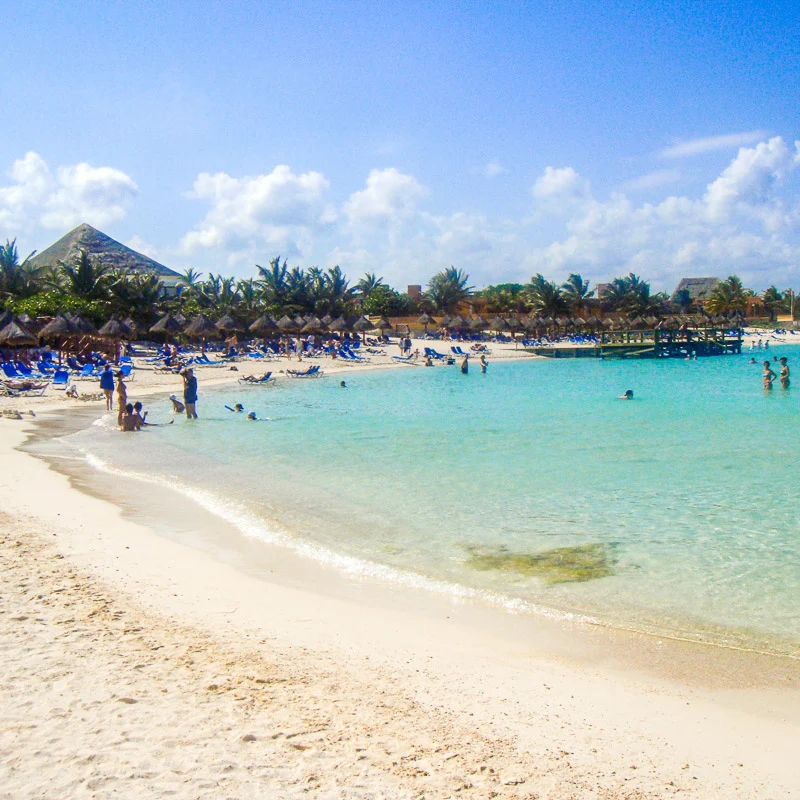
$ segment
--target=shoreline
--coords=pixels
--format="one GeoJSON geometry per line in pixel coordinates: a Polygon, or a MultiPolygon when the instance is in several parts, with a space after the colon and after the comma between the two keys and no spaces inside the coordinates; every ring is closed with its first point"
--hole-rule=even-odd
{"type": "MultiPolygon", "coordinates": [[[[79,574],[87,595],[101,587],[135,620],[140,617],[168,641],[173,623],[233,652],[256,649],[256,658],[304,660],[309,682],[318,689],[332,671],[379,720],[387,686],[403,686],[413,703],[398,720],[384,719],[394,742],[408,753],[421,747],[420,720],[443,734],[442,749],[462,753],[455,773],[445,762],[414,777],[372,754],[371,790],[394,796],[488,796],[489,789],[506,798],[545,792],[547,797],[661,797],[677,791],[697,797],[789,797],[800,782],[800,768],[793,765],[790,745],[800,726],[797,669],[764,669],[769,657],[711,656],[703,645],[658,642],[643,635],[619,635],[616,650],[607,631],[510,617],[498,626],[500,612],[417,595],[411,590],[352,581],[272,554],[257,577],[198,549],[164,537],[110,502],[84,493],[38,458],[17,449],[26,435],[23,426],[0,422],[0,435],[9,466],[0,484],[3,510],[13,518],[4,525],[4,542],[17,531],[34,547],[56,550],[58,564],[79,574]],[[469,779],[470,788],[464,789],[464,752],[484,758],[498,763],[469,779]]],[[[335,747],[310,747],[319,760],[311,769],[317,773],[335,747]]],[[[374,727],[364,719],[346,734],[353,740],[374,727]]],[[[358,765],[358,756],[351,751],[339,767],[358,765]]],[[[304,751],[288,753],[290,765],[307,758],[304,751]]],[[[190,784],[184,796],[198,796],[190,784]]]]}

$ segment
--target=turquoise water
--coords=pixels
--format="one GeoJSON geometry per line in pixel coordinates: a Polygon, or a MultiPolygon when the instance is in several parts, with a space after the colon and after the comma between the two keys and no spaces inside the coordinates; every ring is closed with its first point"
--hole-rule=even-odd
{"type": "MultiPolygon", "coordinates": [[[[749,365],[749,354],[692,361],[608,361],[560,359],[491,364],[485,376],[475,368],[465,377],[455,367],[350,373],[342,390],[339,376],[310,381],[283,381],[274,386],[201,390],[199,424],[176,418],[176,424],[127,437],[98,425],[67,438],[99,468],[117,470],[176,487],[240,527],[242,534],[291,547],[341,569],[535,613],[577,613],[608,623],[656,633],[800,655],[800,515],[795,454],[800,446],[800,388],[763,392],[759,366],[749,365]],[[223,409],[238,401],[272,420],[254,423],[223,409]],[[633,403],[616,399],[628,387],[636,391],[633,403]]],[[[783,347],[779,352],[800,368],[800,347],[783,347]]],[[[151,417],[169,419],[167,404],[152,406],[151,417]]]]}

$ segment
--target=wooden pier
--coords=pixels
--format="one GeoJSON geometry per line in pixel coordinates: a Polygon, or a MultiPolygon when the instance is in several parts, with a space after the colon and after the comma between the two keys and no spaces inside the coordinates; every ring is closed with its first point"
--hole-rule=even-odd
{"type": "Polygon", "coordinates": [[[526,351],[537,355],[554,358],[571,358],[582,357],[605,358],[679,358],[737,354],[742,352],[743,333],[741,329],[702,328],[688,329],[684,328],[677,330],[630,330],[606,331],[596,334],[597,342],[592,344],[565,344],[526,347],[526,351]]]}

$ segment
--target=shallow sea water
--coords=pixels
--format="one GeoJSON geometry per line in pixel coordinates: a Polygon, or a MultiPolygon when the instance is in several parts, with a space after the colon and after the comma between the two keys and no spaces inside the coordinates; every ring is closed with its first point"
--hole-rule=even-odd
{"type": "MultiPolygon", "coordinates": [[[[467,377],[454,368],[406,368],[249,387],[201,390],[198,424],[177,417],[175,425],[125,437],[100,424],[65,438],[98,469],[117,471],[172,487],[237,526],[243,535],[286,546],[344,571],[496,604],[521,613],[578,614],[606,623],[655,633],[800,656],[800,513],[795,455],[800,447],[800,372],[792,389],[763,392],[759,367],[747,362],[784,354],[800,371],[800,347],[787,346],[773,351],[697,360],[611,361],[561,359],[492,364],[485,376],[474,365],[467,377]],[[252,422],[223,408],[237,402],[271,421],[252,422]],[[616,399],[628,387],[636,391],[633,402],[616,399]]],[[[151,419],[169,420],[168,403],[151,404],[151,419]]]]}

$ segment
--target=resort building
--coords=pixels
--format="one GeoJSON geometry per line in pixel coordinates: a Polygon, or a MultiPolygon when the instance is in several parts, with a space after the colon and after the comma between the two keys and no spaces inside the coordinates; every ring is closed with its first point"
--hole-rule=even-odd
{"type": "Polygon", "coordinates": [[[707,298],[716,286],[720,283],[720,279],[716,277],[703,277],[699,278],[683,278],[679,283],[672,294],[670,299],[671,303],[678,305],[693,306],[702,305],[707,298]]]}
{"type": "Polygon", "coordinates": [[[181,286],[181,276],[176,272],[148,257],[135,251],[87,224],[83,223],[31,259],[31,264],[35,267],[57,266],[61,262],[69,263],[73,261],[81,251],[85,252],[91,259],[113,269],[150,274],[156,274],[163,285],[165,295],[173,296],[178,294],[181,286]]]}

